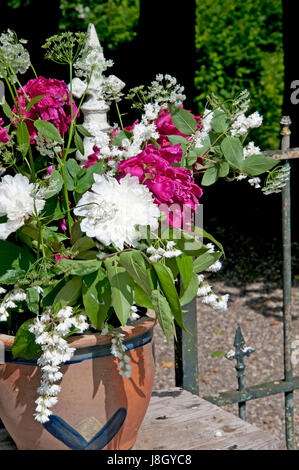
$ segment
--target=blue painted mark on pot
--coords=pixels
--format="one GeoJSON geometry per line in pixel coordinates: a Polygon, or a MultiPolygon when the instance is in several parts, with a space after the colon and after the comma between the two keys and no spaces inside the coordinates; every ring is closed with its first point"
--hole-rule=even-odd
{"type": "Polygon", "coordinates": [[[80,433],[61,418],[55,415],[51,415],[48,422],[43,424],[44,428],[56,438],[62,442],[72,450],[101,450],[113,439],[120,429],[126,419],[127,413],[126,408],[119,408],[103,427],[99,430],[91,440],[87,441],[80,433]]]}
{"type": "MultiPolygon", "coordinates": [[[[111,345],[102,345],[85,348],[77,349],[74,354],[73,358],[69,361],[65,362],[66,365],[70,364],[82,362],[88,360],[102,357],[106,357],[111,355],[111,345]]],[[[125,346],[127,351],[129,351],[145,345],[152,341],[153,332],[152,328],[144,333],[131,339],[129,339],[123,342],[125,346]]],[[[38,365],[36,360],[29,360],[21,358],[14,358],[11,351],[5,351],[5,363],[15,363],[23,365],[34,366],[38,365]]]]}

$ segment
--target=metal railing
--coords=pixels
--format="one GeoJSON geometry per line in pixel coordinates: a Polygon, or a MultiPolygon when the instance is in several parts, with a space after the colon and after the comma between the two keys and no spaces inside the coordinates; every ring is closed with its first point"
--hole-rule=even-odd
{"type": "MultiPolygon", "coordinates": [[[[270,382],[257,384],[246,388],[244,381],[245,369],[244,357],[249,356],[254,350],[249,347],[244,347],[245,343],[240,325],[237,326],[234,342],[235,351],[230,351],[225,358],[236,361],[235,368],[237,372],[238,389],[205,396],[203,398],[219,406],[238,403],[240,419],[246,420],[246,405],[247,401],[282,393],[284,394],[285,422],[285,430],[286,446],[288,450],[295,450],[294,409],[293,391],[299,389],[299,376],[293,376],[292,363],[292,305],[291,292],[292,284],[291,261],[291,210],[290,177],[282,191],[282,236],[283,268],[283,344],[284,378],[270,382]]],[[[181,331],[177,336],[177,343],[175,347],[175,375],[176,385],[181,387],[195,394],[199,394],[198,364],[196,359],[198,355],[197,335],[181,331]]],[[[290,168],[290,161],[299,157],[299,148],[290,149],[290,127],[291,122],[289,116],[284,116],[281,120],[282,132],[281,150],[266,152],[265,153],[275,159],[283,161],[285,167],[290,168]]],[[[187,331],[197,331],[196,298],[187,306],[188,313],[185,317],[187,331]]]]}

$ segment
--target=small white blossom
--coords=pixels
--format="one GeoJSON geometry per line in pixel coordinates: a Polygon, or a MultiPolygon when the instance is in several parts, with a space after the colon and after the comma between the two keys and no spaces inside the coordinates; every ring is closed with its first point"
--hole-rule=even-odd
{"type": "Polygon", "coordinates": [[[250,179],[249,178],[248,182],[250,185],[255,187],[256,189],[261,187],[260,183],[261,181],[262,180],[258,177],[255,177],[250,179]]]}

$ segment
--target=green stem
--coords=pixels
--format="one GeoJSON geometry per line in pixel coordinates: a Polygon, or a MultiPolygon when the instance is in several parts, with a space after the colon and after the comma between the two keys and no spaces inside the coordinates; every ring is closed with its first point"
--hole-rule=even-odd
{"type": "Polygon", "coordinates": [[[118,104],[116,101],[115,104],[118,115],[122,130],[124,130],[124,128],[121,116],[119,109],[118,104]]]}
{"type": "Polygon", "coordinates": [[[69,234],[71,238],[71,217],[70,212],[69,201],[67,185],[65,169],[64,161],[63,163],[62,161],[61,166],[62,174],[64,186],[64,194],[66,209],[67,219],[69,234]]]}
{"type": "Polygon", "coordinates": [[[31,176],[33,181],[36,181],[35,167],[34,162],[31,146],[30,144],[29,147],[29,151],[28,149],[30,165],[31,172],[31,176]]]}

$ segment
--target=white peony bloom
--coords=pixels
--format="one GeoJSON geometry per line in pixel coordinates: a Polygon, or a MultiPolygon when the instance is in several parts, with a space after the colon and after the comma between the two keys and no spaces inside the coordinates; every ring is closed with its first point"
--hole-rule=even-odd
{"type": "Polygon", "coordinates": [[[89,237],[94,237],[107,246],[114,243],[118,249],[123,249],[125,243],[135,247],[137,241],[144,235],[137,226],[142,227],[149,226],[154,231],[158,226],[158,219],[160,215],[160,211],[154,202],[152,194],[147,187],[139,183],[138,178],[127,175],[118,182],[115,178],[101,175],[94,174],[94,178],[95,182],[92,187],[92,191],[87,191],[79,201],[74,211],[75,215],[83,217],[81,224],[81,230],[86,233],[89,237]]]}
{"type": "Polygon", "coordinates": [[[45,201],[36,197],[36,185],[30,183],[28,177],[18,174],[13,177],[9,175],[5,175],[0,182],[0,217],[7,216],[7,221],[0,224],[0,239],[5,240],[8,236],[19,228],[24,225],[25,220],[34,214],[38,214],[43,208],[45,204],[45,201]]]}

